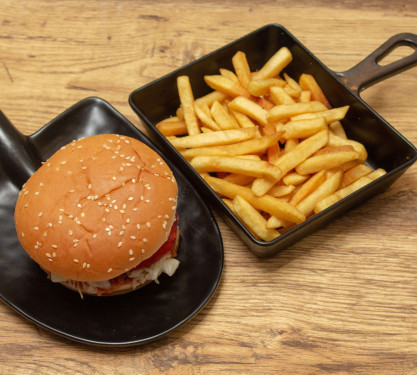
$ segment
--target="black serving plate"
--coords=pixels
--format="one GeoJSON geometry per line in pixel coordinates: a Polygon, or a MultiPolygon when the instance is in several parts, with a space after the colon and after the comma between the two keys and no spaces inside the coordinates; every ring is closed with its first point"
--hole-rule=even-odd
{"type": "Polygon", "coordinates": [[[109,104],[98,98],[87,98],[68,109],[33,135],[25,136],[18,132],[0,111],[0,276],[0,298],[20,314],[42,327],[60,335],[79,342],[104,346],[124,346],[144,343],[157,339],[184,324],[205,306],[215,291],[221,277],[223,265],[223,247],[218,227],[212,214],[191,185],[174,164],[167,160],[179,185],[178,211],[181,236],[178,254],[180,265],[173,277],[161,276],[159,285],[154,283],[129,294],[111,297],[99,297],[85,296],[81,300],[80,295],[48,280],[44,272],[34,263],[20,246],[14,227],[14,207],[21,186],[40,164],[62,146],[75,139],[102,133],[117,133],[137,138],[161,154],[145,136],[109,104]]]}
{"type": "Polygon", "coordinates": [[[362,100],[359,95],[360,91],[392,75],[417,65],[417,34],[401,34],[395,35],[356,66],[345,72],[339,73],[331,71],[281,25],[271,24],[263,27],[189,64],[132,92],[129,98],[130,105],[150,131],[152,137],[198,189],[207,201],[217,208],[224,219],[254,254],[260,257],[268,257],[289,246],[368,198],[387,188],[408,168],[417,160],[417,149],[362,100]],[[387,174],[359,190],[272,241],[268,242],[257,240],[242,224],[183,157],[171,145],[155,126],[160,120],[174,115],[179,105],[176,78],[181,75],[189,75],[195,97],[199,97],[213,91],[204,83],[203,76],[209,74],[219,74],[219,68],[233,69],[232,58],[235,53],[240,50],[245,52],[252,71],[259,69],[282,46],[289,48],[293,56],[293,60],[285,70],[291,77],[298,79],[301,73],[309,73],[314,75],[333,107],[351,105],[343,124],[348,137],[364,144],[369,154],[367,162],[371,167],[385,169],[387,174]],[[378,62],[395,48],[402,45],[406,45],[416,50],[411,55],[382,67],[378,62]]]}

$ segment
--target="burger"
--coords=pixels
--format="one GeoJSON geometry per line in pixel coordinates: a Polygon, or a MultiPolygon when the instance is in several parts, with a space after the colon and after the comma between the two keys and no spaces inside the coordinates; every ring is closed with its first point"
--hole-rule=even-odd
{"type": "Polygon", "coordinates": [[[177,204],[178,186],[171,170],[161,157],[145,144],[133,138],[114,134],[103,134],[76,140],[58,150],[26,182],[19,194],[14,215],[16,231],[21,245],[31,258],[45,271],[52,282],[60,283],[66,287],[83,294],[106,296],[130,292],[158,279],[162,273],[172,276],[180,264],[176,258],[179,239],[177,204]]]}

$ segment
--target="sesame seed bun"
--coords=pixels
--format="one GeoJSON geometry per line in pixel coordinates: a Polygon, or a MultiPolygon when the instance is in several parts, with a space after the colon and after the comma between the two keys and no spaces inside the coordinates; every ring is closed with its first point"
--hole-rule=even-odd
{"type": "Polygon", "coordinates": [[[30,257],[46,271],[63,279],[82,282],[98,282],[111,279],[137,267],[140,263],[153,256],[167,240],[176,219],[177,185],[171,170],[156,152],[138,140],[113,134],[93,136],[74,141],[58,151],[34,173],[21,190],[15,208],[15,224],[19,241],[30,257]]]}

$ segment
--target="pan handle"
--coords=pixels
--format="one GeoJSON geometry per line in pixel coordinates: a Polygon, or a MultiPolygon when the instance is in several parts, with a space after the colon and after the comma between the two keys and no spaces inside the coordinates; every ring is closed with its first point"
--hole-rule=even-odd
{"type": "Polygon", "coordinates": [[[357,94],[367,88],[383,80],[417,65],[417,35],[410,33],[402,33],[393,36],[384,43],[367,57],[352,68],[344,72],[336,73],[340,80],[350,89],[357,94]],[[396,48],[402,46],[408,46],[415,50],[409,55],[391,63],[386,65],[380,65],[379,62],[396,48]]]}
{"type": "Polygon", "coordinates": [[[1,151],[0,166],[14,184],[20,188],[26,181],[41,165],[41,159],[35,149],[26,136],[19,131],[8,119],[0,109],[0,149],[1,151]]]}

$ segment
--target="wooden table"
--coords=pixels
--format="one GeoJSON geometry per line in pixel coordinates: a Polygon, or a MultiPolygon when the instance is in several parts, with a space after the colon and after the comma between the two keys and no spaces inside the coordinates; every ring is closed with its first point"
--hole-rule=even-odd
{"type": "MultiPolygon", "coordinates": [[[[86,346],[55,336],[27,321],[4,304],[0,303],[0,374],[251,374],[416,374],[417,367],[417,169],[414,165],[389,189],[271,259],[261,260],[253,256],[222,221],[218,220],[224,241],[225,265],[220,286],[206,308],[191,321],[157,342],[137,347],[106,349],[86,346]]],[[[34,132],[74,103],[88,96],[98,96],[108,101],[134,124],[144,129],[128,104],[128,95],[135,89],[265,24],[281,23],[331,69],[341,72],[353,66],[393,35],[402,32],[417,33],[417,4],[411,0],[396,2],[386,0],[368,2],[352,0],[343,5],[336,2],[323,0],[270,2],[266,1],[119,1],[39,1],[3,0],[0,4],[0,108],[17,128],[26,134],[34,132]]],[[[361,95],[369,104],[408,139],[417,145],[417,69],[413,68],[368,89],[361,95]]],[[[403,54],[404,50],[400,48],[392,53],[393,59],[403,54]]]]}

